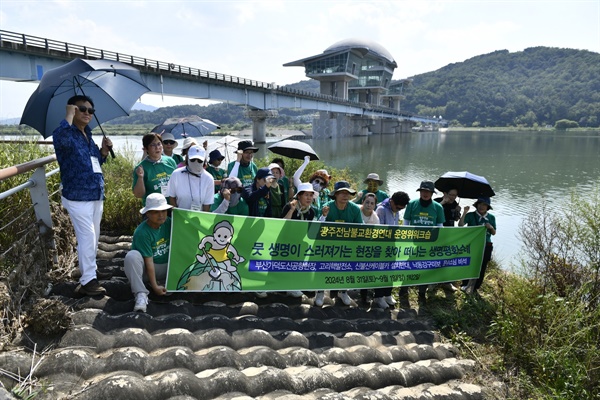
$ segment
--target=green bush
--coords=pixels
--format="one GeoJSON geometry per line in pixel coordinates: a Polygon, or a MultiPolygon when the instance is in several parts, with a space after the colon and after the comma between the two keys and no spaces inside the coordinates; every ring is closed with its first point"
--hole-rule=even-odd
{"type": "Polygon", "coordinates": [[[571,128],[579,128],[579,124],[575,121],[573,121],[565,119],[562,119],[555,122],[555,129],[560,130],[565,130],[571,128]]]}
{"type": "Polygon", "coordinates": [[[103,219],[101,225],[101,230],[111,232],[117,234],[122,234],[131,235],[142,219],[139,210],[142,206],[141,199],[136,198],[133,194],[132,189],[133,170],[135,163],[133,150],[118,153],[114,159],[109,157],[108,161],[103,165],[103,171],[105,179],[105,185],[106,199],[104,203],[103,219]]]}
{"type": "Polygon", "coordinates": [[[527,390],[530,398],[590,399],[600,397],[600,353],[597,348],[600,341],[600,284],[598,275],[600,254],[600,197],[597,190],[590,198],[579,198],[573,195],[569,203],[562,207],[563,213],[551,213],[543,204],[532,210],[521,227],[521,238],[530,256],[523,262],[522,276],[514,276],[505,283],[503,297],[499,299],[500,309],[492,328],[492,332],[504,355],[506,368],[518,371],[523,385],[527,390]]]}

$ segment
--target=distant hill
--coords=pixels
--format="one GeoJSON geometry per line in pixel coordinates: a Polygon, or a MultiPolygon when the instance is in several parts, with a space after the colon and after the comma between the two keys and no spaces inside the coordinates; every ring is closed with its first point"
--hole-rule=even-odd
{"type": "MultiPolygon", "coordinates": [[[[165,107],[158,108],[153,111],[133,110],[128,117],[120,117],[107,122],[107,124],[152,124],[157,125],[169,118],[196,115],[211,120],[218,124],[241,124],[240,128],[243,128],[246,123],[250,127],[251,120],[244,117],[244,111],[243,107],[224,103],[219,103],[206,106],[192,105],[185,105],[165,107]]],[[[279,112],[279,117],[269,119],[269,125],[300,124],[307,122],[306,116],[314,114],[314,110],[281,109],[279,112]]]]}
{"type": "Polygon", "coordinates": [[[147,111],[151,112],[156,110],[158,107],[153,106],[145,104],[140,102],[137,102],[133,105],[132,110],[140,110],[147,111]]]}
{"type": "Polygon", "coordinates": [[[20,117],[16,117],[18,118],[8,118],[0,120],[0,125],[15,125],[19,124],[20,120],[20,117]]]}
{"type": "Polygon", "coordinates": [[[448,65],[436,71],[414,76],[413,84],[406,93],[406,98],[401,109],[423,115],[440,115],[456,124],[467,126],[537,126],[553,125],[557,120],[566,119],[578,122],[581,127],[598,127],[600,123],[600,54],[583,50],[536,47],[513,53],[503,50],[471,58],[463,62],[448,65]]]}

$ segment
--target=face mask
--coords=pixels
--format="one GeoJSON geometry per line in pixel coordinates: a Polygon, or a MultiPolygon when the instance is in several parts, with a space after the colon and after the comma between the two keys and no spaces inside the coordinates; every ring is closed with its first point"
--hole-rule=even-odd
{"type": "Polygon", "coordinates": [[[193,162],[189,161],[187,167],[188,170],[192,173],[197,175],[201,174],[201,173],[203,169],[203,163],[195,162],[196,161],[193,162]]]}
{"type": "Polygon", "coordinates": [[[320,184],[314,181],[313,180],[312,187],[313,185],[313,190],[317,192],[320,192],[322,187],[321,186],[320,184]]]}
{"type": "Polygon", "coordinates": [[[241,193],[231,193],[229,203],[230,207],[236,207],[241,197],[241,193]]]}

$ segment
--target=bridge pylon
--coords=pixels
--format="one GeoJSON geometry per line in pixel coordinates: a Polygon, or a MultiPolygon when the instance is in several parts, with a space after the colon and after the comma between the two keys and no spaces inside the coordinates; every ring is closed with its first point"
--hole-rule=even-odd
{"type": "Polygon", "coordinates": [[[273,118],[278,116],[278,111],[276,110],[247,109],[244,115],[252,120],[252,134],[254,143],[266,143],[266,122],[267,118],[273,118]]]}

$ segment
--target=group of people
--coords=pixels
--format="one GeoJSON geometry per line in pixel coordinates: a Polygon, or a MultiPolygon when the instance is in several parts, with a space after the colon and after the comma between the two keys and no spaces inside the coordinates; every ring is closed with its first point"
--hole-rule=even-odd
{"type": "MultiPolygon", "coordinates": [[[[283,159],[275,159],[266,167],[258,168],[252,159],[258,150],[250,140],[243,140],[238,143],[236,160],[229,163],[226,169],[220,166],[225,157],[216,149],[207,155],[206,142],[200,147],[193,138],[185,138],[180,155],[174,153],[177,143],[172,134],[151,132],[142,137],[144,157],[133,170],[132,193],[142,200],[143,221],[134,232],[131,250],[126,256],[124,268],[135,297],[134,311],[147,311],[149,288],[157,295],[167,295],[163,282],[166,276],[171,224],[170,209],[174,207],[185,209],[236,215],[345,223],[424,226],[446,226],[485,225],[487,245],[479,279],[464,283],[464,289],[471,294],[480,287],[492,252],[491,236],[497,232],[489,198],[479,198],[474,205],[476,210],[470,213],[468,205],[462,210],[456,201],[457,190],[450,190],[439,198],[431,199],[436,192],[433,182],[424,180],[418,189],[419,199],[410,200],[408,193],[399,190],[390,196],[380,188],[384,183],[377,173],[369,173],[364,181],[366,188],[357,193],[346,180],[336,181],[330,191],[331,177],[325,169],[316,170],[304,183],[300,179],[310,160],[308,156],[292,176],[292,183],[286,175],[283,159]],[[404,218],[400,221],[400,211],[404,209],[404,218]]],[[[78,242],[79,266],[82,274],[76,291],[84,295],[97,295],[106,292],[97,279],[96,260],[104,187],[101,165],[105,161],[112,145],[110,139],[104,138],[100,148],[94,143],[88,125],[94,111],[92,100],[85,96],[75,96],[68,101],[66,117],[53,134],[56,153],[61,170],[63,204],[71,216],[78,242]]],[[[391,287],[374,289],[373,305],[383,309],[396,305],[391,287]]],[[[330,297],[350,307],[352,300],[345,290],[330,290],[330,297]]],[[[314,305],[323,306],[325,291],[315,292],[314,305]]],[[[298,297],[305,295],[299,291],[289,291],[288,295],[298,297]]],[[[367,302],[369,291],[362,289],[360,295],[367,302]]],[[[428,286],[419,286],[419,295],[424,296],[428,286]]],[[[408,287],[401,287],[399,296],[407,296],[408,287]]],[[[449,290],[457,290],[450,282],[443,287],[449,290]]],[[[257,297],[267,297],[267,292],[256,292],[257,297]]]]}

